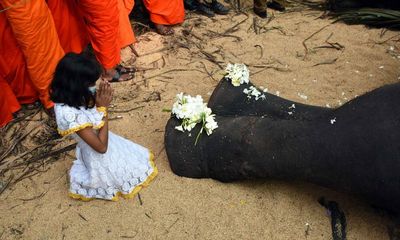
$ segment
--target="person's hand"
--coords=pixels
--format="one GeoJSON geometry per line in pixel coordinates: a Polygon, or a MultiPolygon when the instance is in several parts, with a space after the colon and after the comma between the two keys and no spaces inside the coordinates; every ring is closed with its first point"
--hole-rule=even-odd
{"type": "Polygon", "coordinates": [[[103,80],[100,83],[98,91],[96,93],[96,106],[99,107],[108,107],[110,104],[112,100],[113,94],[113,90],[109,83],[107,81],[103,80]]]}

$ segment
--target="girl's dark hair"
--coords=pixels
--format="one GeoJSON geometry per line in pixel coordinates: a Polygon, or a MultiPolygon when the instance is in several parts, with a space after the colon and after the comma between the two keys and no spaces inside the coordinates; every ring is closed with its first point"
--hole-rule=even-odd
{"type": "Polygon", "coordinates": [[[78,108],[82,106],[86,107],[86,108],[94,106],[94,97],[88,89],[88,87],[96,82],[101,75],[102,69],[100,65],[96,59],[86,53],[77,54],[75,53],[68,53],[58,62],[50,88],[50,96],[52,101],[56,103],[63,103],[70,106],[78,108]]]}

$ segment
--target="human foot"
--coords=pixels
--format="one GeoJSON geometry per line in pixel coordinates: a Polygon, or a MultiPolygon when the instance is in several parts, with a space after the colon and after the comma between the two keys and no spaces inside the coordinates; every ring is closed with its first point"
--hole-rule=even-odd
{"type": "Polygon", "coordinates": [[[111,69],[105,70],[105,71],[102,76],[103,79],[109,82],[121,82],[131,80],[134,78],[134,74],[136,70],[137,69],[133,68],[124,67],[120,65],[118,65],[115,69],[111,69]]]}
{"type": "Polygon", "coordinates": [[[131,46],[128,46],[121,49],[121,62],[123,65],[132,66],[134,65],[136,61],[136,57],[131,48],[129,47],[131,46]]]}
{"type": "Polygon", "coordinates": [[[155,24],[156,31],[161,35],[170,35],[174,34],[174,29],[173,31],[172,27],[160,24],[155,24]]]}
{"type": "Polygon", "coordinates": [[[29,110],[38,109],[36,108],[40,107],[41,103],[38,101],[35,102],[27,104],[23,104],[22,107],[24,109],[29,110]]]}

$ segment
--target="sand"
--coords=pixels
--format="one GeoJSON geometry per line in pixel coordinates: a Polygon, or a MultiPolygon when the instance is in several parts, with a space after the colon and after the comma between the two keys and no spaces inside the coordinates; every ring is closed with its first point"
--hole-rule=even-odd
{"type": "MultiPolygon", "coordinates": [[[[211,53],[223,68],[229,62],[245,63],[250,66],[251,80],[260,86],[266,87],[270,92],[292,100],[315,105],[336,107],[355,97],[385,84],[397,82],[400,75],[397,55],[400,45],[397,38],[378,44],[396,35],[396,32],[388,31],[381,37],[381,30],[338,23],[330,25],[330,20],[317,18],[322,12],[303,11],[283,13],[274,12],[276,17],[257,35],[253,28],[253,14],[249,12],[249,18],[238,26],[237,30],[222,36],[211,32],[222,33],[247,17],[241,13],[209,19],[190,13],[184,25],[176,28],[176,35],[172,37],[161,37],[154,33],[148,33],[140,37],[137,46],[140,57],[138,67],[148,70],[138,72],[135,81],[114,84],[115,90],[114,111],[140,107],[128,112],[115,112],[111,114],[110,127],[112,131],[153,150],[160,173],[151,185],[140,192],[142,205],[138,198],[116,202],[101,201],[81,202],[67,198],[68,187],[67,174],[73,159],[67,156],[60,159],[45,172],[20,182],[0,195],[0,239],[195,239],[331,239],[330,220],[326,210],[318,204],[317,199],[322,196],[337,201],[346,215],[348,223],[348,239],[389,239],[387,227],[391,222],[389,218],[373,209],[361,199],[306,183],[277,181],[272,179],[225,184],[209,179],[191,179],[175,176],[170,169],[163,144],[165,123],[170,116],[161,109],[170,108],[177,93],[200,94],[207,100],[223,73],[218,65],[206,59],[206,54],[211,53]],[[338,43],[345,48],[340,50],[329,48],[313,48],[324,45],[331,34],[329,42],[338,43]],[[305,50],[302,41],[324,26],[326,27],[306,42],[309,52],[304,60],[305,50]],[[194,35],[188,35],[189,42],[183,37],[191,27],[194,35]],[[311,226],[306,236],[306,224],[311,226]],[[204,49],[202,53],[196,45],[204,49]]],[[[258,19],[260,25],[267,24],[265,20],[258,19]]]]}

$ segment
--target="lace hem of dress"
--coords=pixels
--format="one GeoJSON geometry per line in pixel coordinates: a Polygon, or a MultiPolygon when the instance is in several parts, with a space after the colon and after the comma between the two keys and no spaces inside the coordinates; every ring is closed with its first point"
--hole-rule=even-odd
{"type": "Polygon", "coordinates": [[[143,181],[135,186],[129,193],[125,194],[120,191],[117,192],[110,196],[110,198],[106,198],[105,196],[97,197],[90,197],[77,193],[69,192],[69,195],[71,198],[83,201],[90,201],[94,199],[100,199],[105,200],[118,201],[120,196],[126,199],[129,199],[134,197],[143,187],[147,187],[150,183],[158,174],[158,170],[154,162],[154,155],[150,152],[149,161],[151,166],[153,170],[151,174],[143,181]]]}

